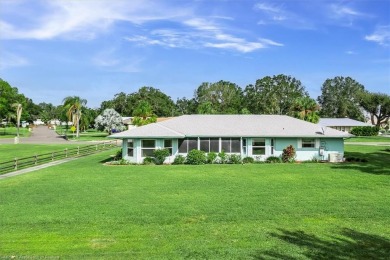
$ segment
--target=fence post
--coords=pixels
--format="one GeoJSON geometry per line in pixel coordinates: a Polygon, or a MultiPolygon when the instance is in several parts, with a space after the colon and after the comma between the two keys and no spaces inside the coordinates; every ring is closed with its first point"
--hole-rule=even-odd
{"type": "Polygon", "coordinates": [[[98,145],[96,143],[96,152],[98,149],[98,145]]]}
{"type": "Polygon", "coordinates": [[[54,152],[52,152],[52,156],[51,160],[54,161],[54,152]]]}
{"type": "Polygon", "coordinates": [[[78,146],[77,149],[77,155],[79,155],[80,151],[80,146],[78,146]]]}
{"type": "Polygon", "coordinates": [[[69,149],[65,148],[65,158],[69,157],[68,156],[67,150],[69,149]]]}
{"type": "Polygon", "coordinates": [[[17,170],[18,166],[18,163],[17,158],[14,158],[14,170],[17,170]]]}
{"type": "Polygon", "coordinates": [[[37,165],[38,159],[38,155],[35,155],[35,165],[37,165]]]}

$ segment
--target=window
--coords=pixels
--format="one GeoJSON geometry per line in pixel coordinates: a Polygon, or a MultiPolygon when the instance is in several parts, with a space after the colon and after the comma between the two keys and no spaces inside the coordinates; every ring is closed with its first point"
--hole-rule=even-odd
{"type": "Polygon", "coordinates": [[[247,139],[242,139],[243,154],[246,155],[247,153],[247,139]]]}
{"type": "Polygon", "coordinates": [[[253,138],[252,141],[252,154],[255,155],[265,155],[265,138],[253,138]]]}
{"type": "Polygon", "coordinates": [[[169,152],[170,157],[172,154],[172,140],[164,140],[164,148],[168,150],[169,152]]]}
{"type": "Polygon", "coordinates": [[[127,153],[129,157],[133,157],[134,155],[134,146],[133,141],[132,139],[128,139],[127,144],[127,148],[128,152],[127,153]]]}
{"type": "Polygon", "coordinates": [[[187,138],[185,139],[179,139],[179,153],[187,153],[192,150],[194,149],[198,149],[197,142],[197,138],[187,138]]]}
{"type": "Polygon", "coordinates": [[[221,150],[222,150],[227,153],[240,153],[240,139],[238,138],[222,138],[221,141],[222,145],[221,150]]]}
{"type": "Polygon", "coordinates": [[[271,155],[274,155],[274,148],[275,144],[273,143],[275,143],[274,139],[271,139],[271,155]]]}
{"type": "Polygon", "coordinates": [[[155,149],[155,140],[142,140],[142,145],[141,143],[142,151],[142,157],[149,157],[153,156],[153,152],[155,149]]]}
{"type": "Polygon", "coordinates": [[[302,148],[314,148],[316,147],[316,143],[314,138],[303,138],[302,141],[302,148]]]}
{"type": "Polygon", "coordinates": [[[200,138],[200,150],[207,152],[205,153],[214,152],[219,152],[219,139],[217,138],[200,138]]]}

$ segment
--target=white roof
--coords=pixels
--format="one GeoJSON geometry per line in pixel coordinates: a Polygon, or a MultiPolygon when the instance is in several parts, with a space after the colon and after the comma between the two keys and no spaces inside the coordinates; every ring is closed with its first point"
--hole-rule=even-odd
{"type": "Polygon", "coordinates": [[[367,123],[355,120],[348,118],[321,118],[318,124],[329,127],[344,126],[354,127],[357,126],[372,126],[372,125],[367,123]]]}
{"type": "Polygon", "coordinates": [[[330,128],[325,127],[287,116],[279,115],[185,115],[170,119],[165,121],[131,129],[123,132],[111,135],[110,138],[167,138],[202,137],[318,137],[327,138],[336,137],[340,138],[353,136],[347,133],[330,128]]]}

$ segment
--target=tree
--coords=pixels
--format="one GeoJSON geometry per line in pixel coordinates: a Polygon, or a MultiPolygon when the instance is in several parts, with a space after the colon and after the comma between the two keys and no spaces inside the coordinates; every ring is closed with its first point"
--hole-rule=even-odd
{"type": "Polygon", "coordinates": [[[7,119],[9,123],[11,120],[16,119],[15,111],[14,110],[12,106],[12,105],[17,103],[22,104],[23,107],[26,103],[26,99],[24,95],[18,93],[18,89],[15,87],[11,87],[9,83],[1,79],[0,80],[0,119],[7,119]]]}
{"type": "Polygon", "coordinates": [[[140,101],[138,105],[135,109],[133,114],[134,118],[133,117],[132,123],[137,126],[140,126],[155,122],[157,121],[157,117],[156,116],[153,112],[151,105],[146,101],[142,100],[143,101],[140,101]]]}
{"type": "Polygon", "coordinates": [[[318,123],[319,119],[320,119],[318,111],[319,110],[319,106],[314,99],[311,98],[306,96],[307,97],[302,97],[295,100],[295,104],[294,111],[295,109],[294,117],[303,120],[313,123],[318,123]]]}
{"type": "Polygon", "coordinates": [[[21,116],[22,112],[23,109],[22,104],[18,103],[14,103],[16,104],[11,105],[16,108],[16,113],[17,117],[16,122],[17,120],[17,138],[19,139],[20,123],[21,116]]]}
{"type": "Polygon", "coordinates": [[[268,76],[257,80],[255,85],[248,85],[244,91],[244,99],[246,102],[246,106],[249,111],[254,114],[270,114],[293,115],[295,103],[298,98],[308,97],[308,94],[305,90],[305,88],[300,81],[290,76],[281,74],[273,77],[268,76]]]}
{"type": "Polygon", "coordinates": [[[203,114],[239,114],[242,109],[242,92],[241,88],[237,85],[233,83],[226,81],[221,81],[214,83],[209,83],[205,82],[200,85],[195,92],[194,99],[198,105],[197,112],[203,114]]]}
{"type": "Polygon", "coordinates": [[[176,109],[178,112],[178,113],[182,115],[186,115],[195,114],[197,110],[197,107],[196,102],[194,98],[190,99],[187,99],[184,97],[180,99],[178,98],[176,102],[176,109]]]}
{"type": "Polygon", "coordinates": [[[109,133],[111,134],[114,130],[118,130],[122,131],[124,128],[124,126],[122,122],[122,118],[120,114],[113,109],[105,109],[102,114],[95,118],[95,128],[100,131],[104,131],[109,133]]]}
{"type": "Polygon", "coordinates": [[[388,121],[390,117],[390,96],[386,94],[378,93],[371,93],[367,91],[363,91],[365,92],[361,92],[359,103],[366,111],[370,113],[371,117],[371,121],[373,125],[380,127],[382,123],[383,124],[388,123],[388,121]]]}
{"type": "Polygon", "coordinates": [[[73,122],[74,125],[76,125],[76,136],[78,139],[79,135],[79,131],[80,127],[79,128],[80,121],[82,114],[82,110],[80,109],[86,105],[87,101],[86,99],[81,99],[80,97],[76,96],[68,96],[70,97],[66,97],[63,101],[64,106],[67,110],[67,115],[69,120],[73,122]]]}
{"type": "Polygon", "coordinates": [[[340,118],[348,117],[357,120],[363,121],[364,117],[362,112],[360,108],[359,99],[361,92],[364,91],[364,86],[359,83],[350,77],[343,78],[339,76],[332,79],[327,79],[323,84],[321,90],[322,94],[317,99],[320,105],[321,109],[320,113],[321,117],[340,118]]]}

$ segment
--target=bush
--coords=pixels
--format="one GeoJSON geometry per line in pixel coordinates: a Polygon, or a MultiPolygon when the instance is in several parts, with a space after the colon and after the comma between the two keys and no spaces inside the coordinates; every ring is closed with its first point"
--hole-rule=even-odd
{"type": "Polygon", "coordinates": [[[219,159],[219,163],[224,164],[228,162],[227,153],[226,155],[225,151],[222,150],[218,155],[219,159]]]}
{"type": "Polygon", "coordinates": [[[352,134],[358,136],[377,136],[379,132],[379,127],[363,126],[359,127],[356,127],[352,128],[351,133],[352,134]]]}
{"type": "Polygon", "coordinates": [[[179,155],[177,156],[176,156],[173,162],[173,164],[177,165],[184,164],[186,159],[184,156],[180,155],[179,155]]]}
{"type": "Polygon", "coordinates": [[[113,159],[116,160],[120,160],[122,157],[122,150],[118,150],[115,155],[113,159]]]}
{"type": "Polygon", "coordinates": [[[214,152],[209,152],[207,155],[207,163],[211,164],[215,163],[218,155],[214,152]]]}
{"type": "Polygon", "coordinates": [[[295,161],[296,153],[294,147],[291,145],[287,146],[284,150],[283,148],[282,158],[282,161],[285,162],[293,162],[295,161]]]}
{"type": "Polygon", "coordinates": [[[242,163],[246,164],[250,163],[254,163],[254,159],[251,157],[245,157],[244,159],[243,157],[242,163]]]}
{"type": "Polygon", "coordinates": [[[167,156],[168,158],[169,154],[169,150],[167,149],[157,149],[153,151],[153,154],[155,158],[155,162],[158,166],[159,165],[163,164],[167,156]]]}
{"type": "Polygon", "coordinates": [[[146,165],[151,165],[155,164],[155,159],[151,157],[146,157],[145,159],[144,157],[143,164],[146,165]]]}
{"type": "Polygon", "coordinates": [[[194,149],[190,151],[187,156],[186,163],[192,165],[197,165],[206,164],[207,162],[206,153],[203,151],[198,150],[194,149]]]}
{"type": "Polygon", "coordinates": [[[230,154],[232,155],[228,156],[227,161],[228,159],[228,163],[233,164],[241,164],[242,160],[241,161],[241,156],[236,154],[230,154]]]}
{"type": "Polygon", "coordinates": [[[275,156],[270,156],[266,159],[266,163],[281,163],[282,161],[283,160],[279,157],[275,156]]]}

